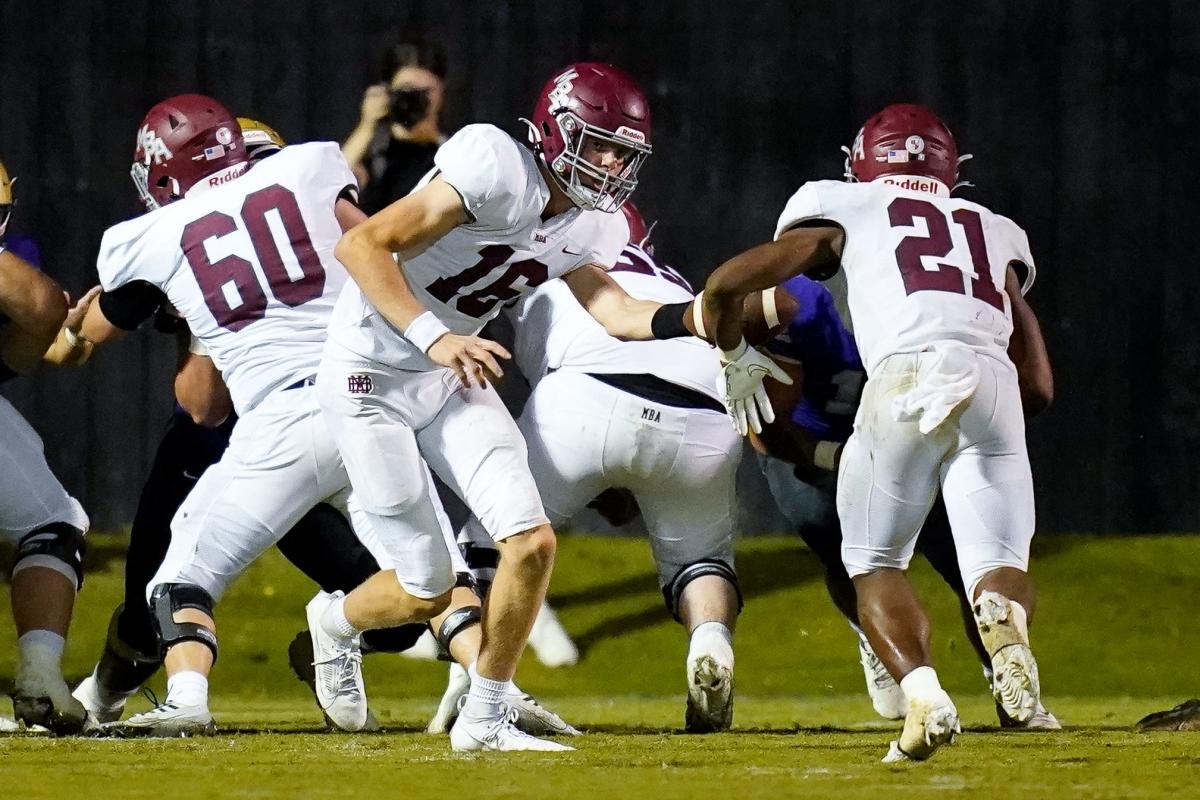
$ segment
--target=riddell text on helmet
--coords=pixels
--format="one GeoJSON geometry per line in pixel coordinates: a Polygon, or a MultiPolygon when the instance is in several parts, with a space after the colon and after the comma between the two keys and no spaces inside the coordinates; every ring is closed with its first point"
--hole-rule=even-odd
{"type": "Polygon", "coordinates": [[[913,191],[930,192],[936,193],[942,186],[941,182],[933,179],[915,176],[881,176],[880,182],[900,188],[913,191]]]}

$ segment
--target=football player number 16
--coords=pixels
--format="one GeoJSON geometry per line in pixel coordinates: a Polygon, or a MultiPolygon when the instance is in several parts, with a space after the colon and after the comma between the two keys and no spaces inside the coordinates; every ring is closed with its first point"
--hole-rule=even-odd
{"type": "Polygon", "coordinates": [[[924,200],[902,197],[894,200],[888,208],[891,227],[912,227],[918,217],[925,220],[928,232],[928,236],[908,236],[901,240],[895,251],[907,294],[925,290],[941,291],[970,295],[1004,312],[1004,300],[1000,290],[993,283],[980,216],[977,212],[966,209],[956,209],[949,215],[952,221],[963,228],[974,272],[968,286],[964,286],[963,267],[938,262],[935,269],[926,269],[921,258],[928,256],[939,258],[947,256],[953,248],[949,224],[943,211],[933,204],[924,200]]]}
{"type": "MultiPolygon", "coordinates": [[[[241,209],[240,217],[273,296],[284,305],[295,307],[323,295],[326,276],[320,258],[314,249],[294,193],[276,183],[247,195],[241,209]],[[294,276],[286,264],[268,220],[269,212],[276,213],[300,272],[294,276]]],[[[250,261],[236,254],[230,254],[212,262],[208,253],[208,243],[239,231],[238,221],[228,214],[214,211],[184,226],[180,243],[205,300],[218,325],[234,332],[264,317],[268,302],[267,295],[250,261]]]]}

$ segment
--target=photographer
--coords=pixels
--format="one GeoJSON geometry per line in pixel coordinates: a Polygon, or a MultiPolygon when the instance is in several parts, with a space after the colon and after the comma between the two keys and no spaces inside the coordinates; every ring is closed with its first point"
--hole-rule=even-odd
{"type": "Polygon", "coordinates": [[[394,45],[384,57],[381,70],[381,83],[369,86],[364,95],[359,123],[343,144],[342,150],[360,182],[362,208],[369,214],[373,214],[408,192],[433,165],[434,154],[446,137],[440,128],[439,118],[443,102],[446,56],[441,46],[424,41],[414,40],[394,45]]]}

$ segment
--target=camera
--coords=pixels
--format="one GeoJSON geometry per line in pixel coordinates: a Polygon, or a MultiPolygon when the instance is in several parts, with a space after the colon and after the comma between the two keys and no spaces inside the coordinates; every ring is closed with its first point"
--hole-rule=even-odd
{"type": "Polygon", "coordinates": [[[411,128],[426,116],[429,106],[429,93],[427,89],[421,88],[400,88],[389,91],[389,115],[392,122],[406,128],[411,128]]]}

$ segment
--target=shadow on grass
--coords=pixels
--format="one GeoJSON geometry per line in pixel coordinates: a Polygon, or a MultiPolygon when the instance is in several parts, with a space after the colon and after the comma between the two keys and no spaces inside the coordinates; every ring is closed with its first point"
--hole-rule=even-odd
{"type": "MultiPolygon", "coordinates": [[[[739,553],[736,566],[741,586],[747,602],[824,578],[824,569],[818,557],[797,539],[790,548],[778,550],[750,550],[739,553]]],[[[657,586],[657,576],[650,571],[558,594],[553,592],[550,600],[553,607],[563,609],[607,601],[616,598],[644,592],[650,587],[657,586]]],[[[576,643],[582,655],[600,641],[652,627],[671,617],[663,603],[654,603],[645,608],[606,619],[576,637],[576,643]]],[[[1058,557],[1079,544],[1079,537],[1065,536],[1042,536],[1034,539],[1034,559],[1058,557]]],[[[829,613],[837,613],[830,601],[829,613]]]]}
{"type": "MultiPolygon", "coordinates": [[[[815,580],[823,579],[824,571],[817,557],[798,540],[793,546],[782,550],[750,550],[738,555],[736,567],[747,602],[815,580]]],[[[606,619],[575,637],[576,644],[582,654],[601,641],[655,626],[671,617],[663,602],[655,602],[645,608],[606,619]]],[[[645,592],[648,588],[657,586],[657,575],[647,572],[561,594],[553,594],[550,599],[553,606],[560,609],[606,601],[618,597],[645,592]]]]}

